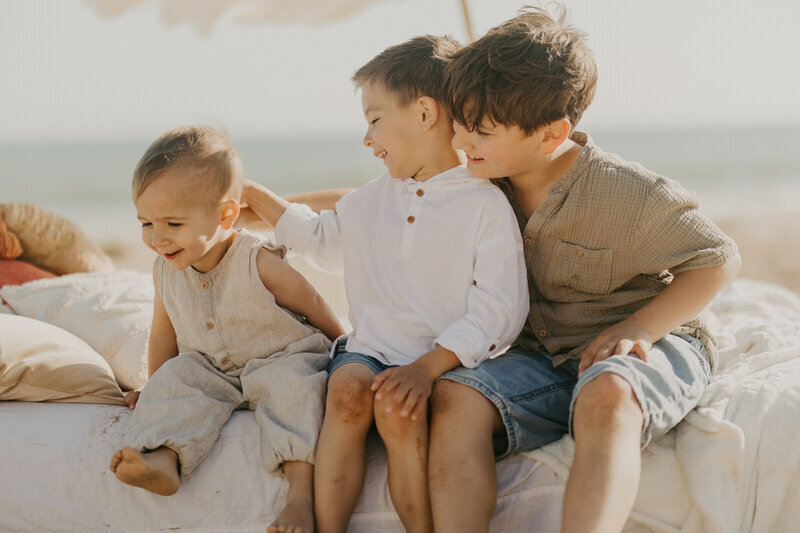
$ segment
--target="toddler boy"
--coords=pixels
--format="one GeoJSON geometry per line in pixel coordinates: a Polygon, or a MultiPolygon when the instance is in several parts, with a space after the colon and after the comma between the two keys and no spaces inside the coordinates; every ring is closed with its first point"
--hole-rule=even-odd
{"type": "Polygon", "coordinates": [[[150,146],[138,164],[133,178],[133,195],[145,244],[159,255],[154,264],[155,302],[148,354],[150,379],[137,399],[135,393],[128,399],[135,408],[124,437],[126,446],[113,455],[110,468],[122,482],[162,495],[171,495],[201,465],[233,410],[244,404],[253,409],[262,431],[263,460],[272,474],[282,470],[289,482],[286,505],[268,531],[301,533],[313,531],[313,457],[322,417],[330,341],[344,333],[334,314],[309,283],[283,260],[283,250],[270,246],[262,237],[232,228],[239,213],[242,173],[240,159],[223,135],[209,128],[186,127],[168,131],[150,146]]]}

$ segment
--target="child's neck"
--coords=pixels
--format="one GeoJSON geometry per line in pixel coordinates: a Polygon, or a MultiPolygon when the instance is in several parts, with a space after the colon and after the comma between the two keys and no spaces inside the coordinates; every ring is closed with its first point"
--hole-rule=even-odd
{"type": "Polygon", "coordinates": [[[202,273],[207,273],[218,265],[222,260],[236,238],[237,233],[231,230],[227,230],[228,235],[217,243],[197,262],[190,266],[196,271],[202,273]]]}
{"type": "Polygon", "coordinates": [[[541,164],[533,168],[530,172],[515,176],[509,176],[516,198],[526,218],[530,217],[547,198],[550,187],[558,181],[565,174],[582,150],[582,146],[567,139],[556,156],[547,159],[541,164]]]}
{"type": "Polygon", "coordinates": [[[438,138],[429,138],[429,145],[423,148],[423,152],[425,155],[425,163],[417,172],[413,177],[417,182],[423,182],[439,174],[462,164],[462,162],[457,152],[452,146],[450,141],[451,137],[445,136],[438,138]]]}

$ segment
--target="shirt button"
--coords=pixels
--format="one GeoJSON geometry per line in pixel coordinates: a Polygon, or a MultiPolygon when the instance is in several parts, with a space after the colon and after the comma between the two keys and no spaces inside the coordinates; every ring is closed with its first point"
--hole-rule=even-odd
{"type": "Polygon", "coordinates": [[[496,349],[496,345],[495,344],[491,344],[489,348],[489,350],[490,352],[495,350],[496,349]]]}
{"type": "Polygon", "coordinates": [[[208,330],[210,330],[214,328],[214,324],[210,321],[205,323],[205,328],[208,330]]]}
{"type": "Polygon", "coordinates": [[[229,361],[229,359],[228,357],[224,357],[220,362],[223,366],[228,365],[229,361]]]}
{"type": "Polygon", "coordinates": [[[540,337],[546,337],[548,333],[545,329],[542,329],[538,331],[540,337]]]}
{"type": "Polygon", "coordinates": [[[407,218],[407,222],[409,223],[413,223],[415,222],[415,218],[414,216],[410,216],[407,218]]]}
{"type": "Polygon", "coordinates": [[[207,281],[202,281],[200,285],[202,289],[207,289],[209,285],[207,281]]]}
{"type": "Polygon", "coordinates": [[[532,239],[528,238],[525,238],[524,241],[524,245],[527,246],[531,246],[533,242],[532,239]]]}
{"type": "Polygon", "coordinates": [[[421,189],[419,189],[416,191],[416,195],[419,197],[422,197],[425,193],[425,191],[421,189]]]}
{"type": "Polygon", "coordinates": [[[578,250],[576,253],[578,257],[583,257],[584,253],[582,250],[578,250]]]}

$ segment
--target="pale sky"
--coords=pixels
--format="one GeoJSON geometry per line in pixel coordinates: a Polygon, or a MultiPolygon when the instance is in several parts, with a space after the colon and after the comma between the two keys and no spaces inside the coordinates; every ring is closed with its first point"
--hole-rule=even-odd
{"type": "MultiPolygon", "coordinates": [[[[459,0],[376,0],[372,5],[340,21],[317,26],[265,24],[249,25],[224,16],[206,38],[186,24],[168,27],[162,22],[157,2],[148,2],[112,19],[102,18],[86,0],[0,0],[0,144],[73,141],[80,142],[148,140],[178,124],[203,123],[226,128],[234,139],[361,135],[364,125],[359,98],[348,79],[353,71],[386,47],[423,33],[448,34],[466,42],[459,0]]],[[[800,17],[800,5],[790,0],[743,1],[739,0],[567,0],[573,22],[588,33],[600,74],[596,99],[583,118],[582,128],[590,130],[741,127],[800,124],[800,74],[796,22],[800,17]]],[[[515,14],[526,0],[468,0],[473,27],[477,35],[515,14]]]]}

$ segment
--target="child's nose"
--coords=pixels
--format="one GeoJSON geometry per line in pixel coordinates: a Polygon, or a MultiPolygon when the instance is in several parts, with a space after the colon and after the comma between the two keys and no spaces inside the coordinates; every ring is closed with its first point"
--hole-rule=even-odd
{"type": "Polygon", "coordinates": [[[456,121],[453,121],[453,125],[454,135],[451,143],[454,149],[459,150],[464,150],[466,142],[465,128],[460,124],[456,121]]]}
{"type": "Polygon", "coordinates": [[[362,141],[362,142],[366,147],[370,147],[373,143],[372,136],[371,138],[371,134],[368,130],[364,137],[362,141]]]}
{"type": "Polygon", "coordinates": [[[155,229],[153,229],[151,233],[151,244],[157,247],[162,244],[166,243],[166,240],[162,232],[155,229]]]}

